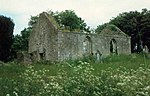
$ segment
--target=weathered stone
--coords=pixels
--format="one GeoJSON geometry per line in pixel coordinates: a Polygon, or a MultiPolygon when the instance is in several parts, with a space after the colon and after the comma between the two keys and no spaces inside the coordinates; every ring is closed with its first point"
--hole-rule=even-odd
{"type": "MultiPolygon", "coordinates": [[[[113,25],[107,26],[99,35],[97,34],[87,34],[80,32],[65,32],[61,31],[57,25],[50,16],[46,13],[41,13],[38,20],[37,24],[33,27],[33,30],[29,38],[29,50],[28,50],[32,60],[34,61],[45,60],[55,61],[59,61],[67,59],[74,59],[82,57],[86,55],[105,56],[112,54],[130,54],[131,52],[131,48],[130,39],[132,39],[120,30],[120,29],[113,25]]],[[[96,59],[100,59],[102,57],[100,57],[96,59]]]]}
{"type": "Polygon", "coordinates": [[[19,52],[17,52],[17,60],[18,62],[28,64],[32,62],[30,56],[27,52],[23,51],[19,52]]]}

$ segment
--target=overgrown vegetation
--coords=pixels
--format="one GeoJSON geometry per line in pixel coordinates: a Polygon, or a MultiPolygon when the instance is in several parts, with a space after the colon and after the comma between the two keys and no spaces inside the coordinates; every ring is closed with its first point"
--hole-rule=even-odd
{"type": "Polygon", "coordinates": [[[1,64],[0,71],[0,96],[56,96],[136,96],[134,95],[143,96],[149,96],[150,92],[150,61],[148,55],[146,54],[136,55],[138,54],[133,54],[131,55],[119,55],[117,56],[113,55],[103,59],[103,61],[101,62],[96,61],[88,59],[89,60],[85,59],[75,60],[71,60],[54,64],[41,62],[29,65],[24,65],[13,62],[5,64],[1,64]]]}

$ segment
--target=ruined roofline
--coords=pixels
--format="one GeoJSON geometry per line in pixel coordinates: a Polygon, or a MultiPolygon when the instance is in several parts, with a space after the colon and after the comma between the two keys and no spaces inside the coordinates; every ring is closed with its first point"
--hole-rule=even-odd
{"type": "Polygon", "coordinates": [[[100,34],[105,35],[105,34],[110,35],[118,35],[122,36],[131,37],[125,33],[116,26],[117,25],[112,24],[108,24],[100,33],[100,34]]]}
{"type": "Polygon", "coordinates": [[[113,37],[111,36],[115,37],[113,36],[118,37],[125,37],[132,38],[126,34],[122,31],[116,26],[112,24],[111,25],[107,25],[101,32],[106,29],[108,29],[106,28],[110,29],[109,26],[114,26],[119,34],[120,32],[121,34],[122,35],[116,34],[109,34],[105,33],[107,34],[104,33],[100,34],[102,33],[98,34],[88,33],[84,33],[80,31],[76,32],[75,31],[71,32],[65,32],[62,30],[61,30],[59,25],[51,15],[50,16],[47,12],[43,12],[38,16],[44,16],[47,20],[48,18],[49,23],[51,23],[53,27],[57,30],[57,32],[62,33],[66,33],[70,34],[68,33],[78,34],[91,35],[95,36],[96,35],[100,36],[113,37]]]}
{"type": "Polygon", "coordinates": [[[57,30],[59,30],[60,27],[53,17],[46,12],[42,12],[40,15],[40,16],[44,16],[47,20],[48,18],[49,23],[51,23],[53,27],[57,30]]]}
{"type": "Polygon", "coordinates": [[[130,39],[132,37],[123,35],[119,36],[121,35],[115,35],[101,34],[96,34],[90,33],[76,32],[62,32],[61,30],[59,31],[58,32],[58,33],[65,34],[75,34],[88,35],[95,36],[108,37],[114,37],[119,38],[120,37],[125,38],[129,38],[130,39]]]}

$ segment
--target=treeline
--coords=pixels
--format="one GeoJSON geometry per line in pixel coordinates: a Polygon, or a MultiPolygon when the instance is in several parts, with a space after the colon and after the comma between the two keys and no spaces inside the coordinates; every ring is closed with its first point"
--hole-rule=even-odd
{"type": "Polygon", "coordinates": [[[125,12],[120,14],[116,17],[110,20],[110,22],[97,26],[97,27],[95,31],[95,32],[99,34],[103,28],[109,24],[113,24],[120,28],[121,30],[130,36],[131,36],[131,51],[134,52],[138,52],[138,53],[142,51],[144,46],[147,46],[150,51],[150,10],[144,9],[143,8],[141,12],[135,11],[125,12]]]}

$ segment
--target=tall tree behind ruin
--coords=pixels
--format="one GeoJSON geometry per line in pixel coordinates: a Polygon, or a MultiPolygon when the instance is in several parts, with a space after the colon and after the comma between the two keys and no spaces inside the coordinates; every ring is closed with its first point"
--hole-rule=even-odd
{"type": "Polygon", "coordinates": [[[64,27],[70,30],[71,31],[76,29],[80,30],[89,31],[87,25],[83,19],[81,17],[77,16],[75,12],[71,10],[66,10],[64,11],[63,11],[59,13],[59,12],[53,16],[60,26],[60,27],[64,27]]]}
{"type": "Polygon", "coordinates": [[[5,62],[11,59],[11,50],[12,52],[11,46],[13,42],[13,34],[14,24],[11,18],[6,17],[1,15],[0,18],[0,60],[5,62]]]}
{"type": "Polygon", "coordinates": [[[125,12],[120,14],[116,17],[109,21],[111,22],[107,23],[106,23],[102,25],[99,25],[96,30],[97,33],[100,33],[103,28],[108,24],[113,24],[120,28],[121,30],[130,36],[131,36],[131,46],[132,52],[141,52],[142,50],[142,46],[143,46],[147,45],[150,50],[150,30],[149,32],[150,28],[150,11],[149,11],[146,9],[142,9],[142,12],[135,11],[125,12]],[[135,46],[137,46],[137,48],[135,51],[135,46]]]}

